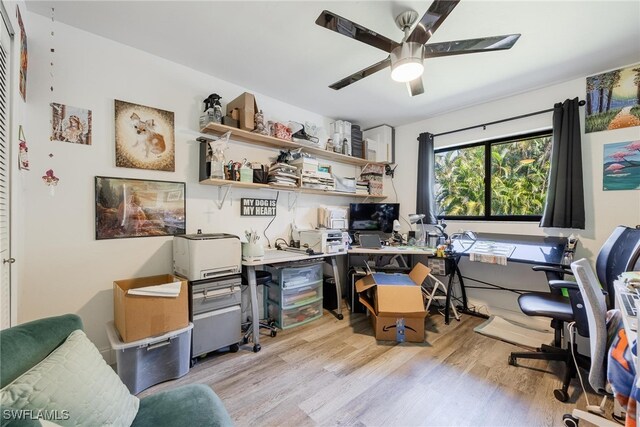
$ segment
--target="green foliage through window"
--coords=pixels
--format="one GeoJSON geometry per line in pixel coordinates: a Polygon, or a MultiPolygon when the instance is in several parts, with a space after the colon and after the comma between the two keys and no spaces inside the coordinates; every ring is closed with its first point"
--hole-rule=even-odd
{"type": "Polygon", "coordinates": [[[470,219],[539,219],[543,212],[550,164],[551,136],[548,132],[514,138],[498,140],[447,149],[436,150],[435,160],[436,190],[436,203],[440,216],[447,218],[466,217],[470,219]],[[485,161],[488,155],[490,162],[485,161]]]}

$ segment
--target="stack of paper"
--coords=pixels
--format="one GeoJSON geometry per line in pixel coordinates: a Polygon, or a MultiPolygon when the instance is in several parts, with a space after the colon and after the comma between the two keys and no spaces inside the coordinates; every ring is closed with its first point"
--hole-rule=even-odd
{"type": "Polygon", "coordinates": [[[301,187],[305,188],[309,188],[322,190],[331,191],[335,190],[335,183],[333,178],[331,174],[326,172],[318,172],[320,171],[312,172],[308,171],[300,172],[301,183],[301,187]]]}
{"type": "Polygon", "coordinates": [[[181,282],[176,282],[159,285],[150,286],[131,289],[127,290],[127,294],[132,295],[150,296],[159,297],[165,297],[174,298],[179,296],[181,287],[181,282]]]}
{"type": "Polygon", "coordinates": [[[269,176],[268,181],[270,185],[288,187],[298,187],[298,177],[296,173],[297,167],[284,163],[275,163],[270,167],[269,172],[269,176]]]}
{"type": "Polygon", "coordinates": [[[360,194],[365,195],[369,194],[369,182],[367,181],[357,181],[356,184],[356,194],[360,194]]]}

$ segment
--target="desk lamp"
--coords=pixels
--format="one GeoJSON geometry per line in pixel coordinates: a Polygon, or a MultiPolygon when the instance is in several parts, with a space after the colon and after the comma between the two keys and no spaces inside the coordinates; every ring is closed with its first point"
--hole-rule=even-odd
{"type": "Polygon", "coordinates": [[[424,224],[423,220],[426,216],[423,214],[409,214],[409,221],[411,224],[415,224],[419,222],[420,222],[421,226],[421,233],[420,237],[417,241],[416,245],[419,246],[424,246],[425,244],[425,235],[424,224]]]}

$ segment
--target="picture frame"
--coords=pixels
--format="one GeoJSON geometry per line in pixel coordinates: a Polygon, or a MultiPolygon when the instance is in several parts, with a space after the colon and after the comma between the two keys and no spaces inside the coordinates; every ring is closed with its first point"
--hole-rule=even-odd
{"type": "Polygon", "coordinates": [[[182,182],[95,176],[95,240],[180,235],[186,233],[186,184],[182,182]]]}

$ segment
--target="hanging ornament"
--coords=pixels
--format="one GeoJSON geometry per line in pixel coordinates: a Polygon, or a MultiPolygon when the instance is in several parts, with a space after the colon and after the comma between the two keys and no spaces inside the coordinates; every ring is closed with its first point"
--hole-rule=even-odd
{"type": "Polygon", "coordinates": [[[49,187],[50,191],[50,195],[53,196],[55,195],[55,185],[56,187],[59,181],[59,178],[55,176],[54,172],[51,168],[45,172],[45,174],[42,178],[43,182],[49,187]]]}
{"type": "Polygon", "coordinates": [[[22,125],[20,124],[18,134],[19,145],[18,162],[18,166],[19,170],[29,170],[28,149],[26,140],[24,134],[22,125]]]}

